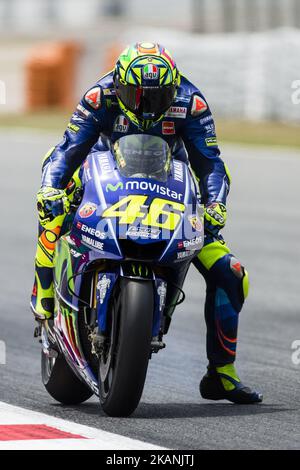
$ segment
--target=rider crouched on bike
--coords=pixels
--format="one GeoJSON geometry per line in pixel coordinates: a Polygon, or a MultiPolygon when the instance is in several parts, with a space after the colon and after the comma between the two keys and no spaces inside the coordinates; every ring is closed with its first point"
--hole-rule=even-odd
{"type": "Polygon", "coordinates": [[[207,285],[205,308],[205,316],[207,328],[207,344],[208,370],[200,383],[200,392],[203,398],[215,400],[226,399],[232,402],[248,404],[262,402],[262,395],[246,386],[240,381],[234,366],[236,355],[238,323],[239,313],[248,294],[248,273],[238,260],[230,251],[219,232],[226,224],[226,201],[230,185],[230,173],[220,157],[212,114],[206,101],[200,90],[179,72],[170,54],[162,45],[151,43],[137,43],[122,52],[113,71],[104,76],[90,89],[86,92],[73,114],[65,132],[63,140],[46,154],[43,164],[41,189],[38,193],[39,235],[36,257],[35,281],[31,301],[31,307],[36,319],[41,320],[52,318],[54,305],[53,274],[53,252],[64,219],[73,200],[76,188],[80,184],[77,170],[93,147],[102,147],[101,136],[113,142],[125,135],[145,133],[162,137],[175,151],[176,158],[186,161],[187,157],[199,182],[202,201],[205,207],[205,245],[193,263],[203,276],[207,285]]]}

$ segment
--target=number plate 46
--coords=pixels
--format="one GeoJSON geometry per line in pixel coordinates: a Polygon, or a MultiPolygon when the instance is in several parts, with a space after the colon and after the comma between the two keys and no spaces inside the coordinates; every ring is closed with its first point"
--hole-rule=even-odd
{"type": "Polygon", "coordinates": [[[131,195],[122,199],[118,202],[105,210],[101,216],[105,218],[118,218],[120,224],[125,224],[130,225],[134,224],[137,219],[141,217],[141,223],[147,226],[170,230],[175,230],[180,221],[180,215],[185,211],[185,205],[174,201],[158,198],[153,199],[149,207],[145,205],[149,196],[141,195],[131,195]]]}

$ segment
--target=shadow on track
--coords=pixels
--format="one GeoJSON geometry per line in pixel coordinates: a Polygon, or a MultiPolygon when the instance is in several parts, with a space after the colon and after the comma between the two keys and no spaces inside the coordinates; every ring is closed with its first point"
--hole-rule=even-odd
{"type": "MultiPolygon", "coordinates": [[[[260,415],[273,413],[292,412],[293,410],[287,407],[281,407],[280,405],[272,404],[235,405],[230,403],[186,403],[145,403],[141,402],[134,414],[128,419],[182,419],[220,417],[230,417],[243,416],[260,415]]],[[[106,417],[99,404],[88,402],[78,407],[72,406],[64,406],[57,404],[52,404],[51,407],[56,408],[73,411],[77,410],[80,415],[91,416],[97,416],[106,417]]]]}
{"type": "Polygon", "coordinates": [[[226,417],[243,416],[265,414],[292,411],[288,408],[281,407],[278,405],[256,404],[250,405],[235,405],[228,402],[226,403],[167,403],[161,404],[141,403],[134,416],[135,419],[151,419],[198,418],[221,417],[226,417]]]}

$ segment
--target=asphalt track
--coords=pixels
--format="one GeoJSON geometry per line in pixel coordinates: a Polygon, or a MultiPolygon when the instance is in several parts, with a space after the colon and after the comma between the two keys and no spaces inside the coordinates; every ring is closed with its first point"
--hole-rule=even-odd
{"type": "Polygon", "coordinates": [[[300,449],[300,366],[292,364],[292,342],[300,338],[299,277],[300,256],[299,249],[300,215],[299,192],[300,156],[296,151],[224,146],[223,157],[231,169],[233,181],[229,204],[229,216],[225,236],[233,251],[248,268],[251,278],[250,296],[241,314],[237,366],[244,381],[262,390],[265,398],[263,405],[239,406],[223,402],[209,402],[201,399],[198,389],[199,380],[206,368],[205,339],[205,326],[203,316],[204,282],[192,268],[185,285],[187,301],[175,311],[173,323],[166,340],[167,348],[151,360],[143,396],[139,408],[130,419],[114,419],[104,416],[95,397],[81,407],[63,407],[55,403],[46,393],[40,379],[40,347],[32,338],[33,324],[28,304],[32,284],[36,226],[34,196],[39,185],[41,158],[48,148],[59,140],[59,136],[46,134],[2,131],[0,135],[1,152],[0,217],[1,262],[0,267],[0,340],[6,341],[7,365],[0,365],[0,400],[12,404],[168,448],[191,449],[300,449]]]}

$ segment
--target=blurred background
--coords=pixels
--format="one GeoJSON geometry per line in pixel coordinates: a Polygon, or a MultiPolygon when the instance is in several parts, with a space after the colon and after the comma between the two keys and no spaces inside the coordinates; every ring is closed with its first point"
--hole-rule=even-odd
{"type": "Polygon", "coordinates": [[[62,129],[77,100],[102,74],[111,69],[118,54],[128,43],[136,41],[160,41],[172,52],[181,71],[189,77],[204,93],[216,117],[219,139],[239,142],[299,146],[300,140],[298,124],[300,120],[300,69],[299,65],[300,31],[300,0],[160,0],[84,0],[0,0],[0,126],[29,126],[62,129]]]}

